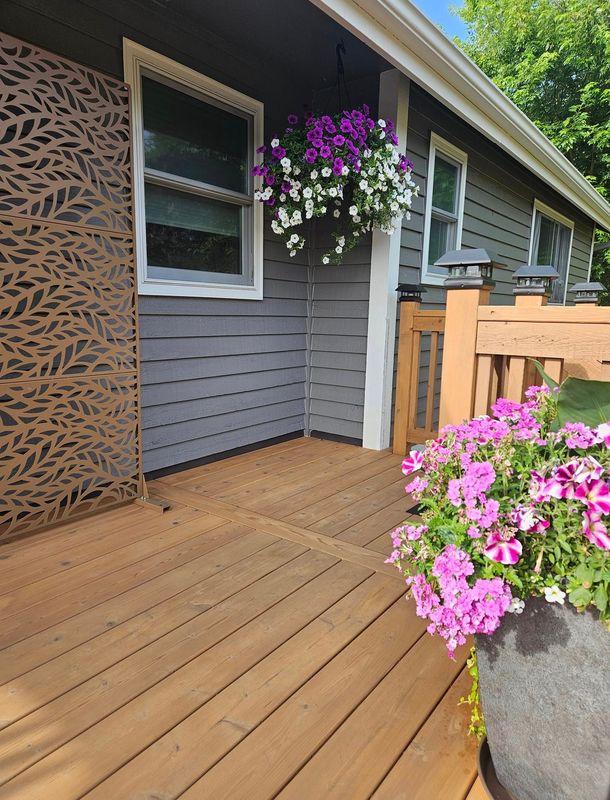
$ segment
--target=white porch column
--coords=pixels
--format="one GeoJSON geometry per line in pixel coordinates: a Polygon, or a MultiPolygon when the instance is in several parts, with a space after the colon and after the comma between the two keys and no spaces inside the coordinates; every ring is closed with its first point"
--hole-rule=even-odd
{"type": "MultiPolygon", "coordinates": [[[[376,229],[372,235],[371,265],[364,406],[363,447],[379,450],[390,446],[390,433],[396,324],[396,288],[399,277],[399,267],[401,232],[399,227],[391,237],[376,229]]],[[[396,69],[381,72],[379,92],[379,117],[394,119],[401,152],[406,152],[410,80],[396,69]]]]}

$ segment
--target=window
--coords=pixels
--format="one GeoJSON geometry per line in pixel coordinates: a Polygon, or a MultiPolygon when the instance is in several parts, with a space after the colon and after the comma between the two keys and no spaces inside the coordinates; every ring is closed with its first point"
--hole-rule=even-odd
{"type": "Polygon", "coordinates": [[[535,200],[534,205],[529,263],[537,265],[552,265],[561,276],[553,283],[552,293],[549,302],[553,303],[564,304],[566,295],[574,223],[570,220],[539,201],[535,200]]]}
{"type": "Polygon", "coordinates": [[[447,275],[447,269],[434,266],[434,262],[449,250],[459,249],[461,245],[462,224],[466,177],[467,157],[465,153],[432,132],[431,137],[428,164],[428,177],[425,207],[424,236],[422,259],[422,283],[435,284],[442,284],[447,275]]]}
{"type": "Polygon", "coordinates": [[[254,203],[251,173],[256,148],[262,143],[263,109],[262,104],[137,44],[124,39],[125,76],[132,89],[134,147],[134,182],[139,288],[141,294],[217,297],[238,297],[257,299],[262,298],[262,206],[254,203]]]}

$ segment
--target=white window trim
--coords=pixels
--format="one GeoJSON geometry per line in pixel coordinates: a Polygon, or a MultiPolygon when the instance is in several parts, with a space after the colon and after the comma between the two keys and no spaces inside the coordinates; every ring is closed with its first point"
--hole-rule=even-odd
{"type": "Polygon", "coordinates": [[[155,73],[175,84],[181,84],[189,91],[205,95],[225,105],[232,106],[252,117],[253,152],[262,145],[264,137],[264,104],[137,43],[123,38],[123,48],[125,81],[131,88],[134,207],[134,220],[139,294],[147,295],[178,296],[261,300],[263,296],[263,204],[253,201],[252,221],[253,233],[252,251],[253,285],[167,280],[148,277],[146,269],[146,239],[144,193],[144,167],[141,78],[142,71],[155,73]]]}
{"type": "Polygon", "coordinates": [[[457,207],[457,221],[455,249],[460,249],[462,236],[468,157],[465,152],[435,133],[431,131],[427,167],[423,238],[422,247],[421,278],[421,284],[443,286],[445,277],[428,272],[429,241],[432,212],[432,194],[434,174],[435,160],[437,150],[441,153],[460,164],[460,183],[458,188],[457,207]]]}
{"type": "Polygon", "coordinates": [[[528,263],[533,264],[533,254],[535,234],[536,215],[541,212],[543,215],[555,220],[570,229],[570,237],[567,261],[567,270],[562,303],[552,303],[552,305],[565,305],[568,290],[571,262],[572,247],[575,227],[574,221],[539,200],[535,198],[533,204],[529,246],[528,253],[528,263]]]}

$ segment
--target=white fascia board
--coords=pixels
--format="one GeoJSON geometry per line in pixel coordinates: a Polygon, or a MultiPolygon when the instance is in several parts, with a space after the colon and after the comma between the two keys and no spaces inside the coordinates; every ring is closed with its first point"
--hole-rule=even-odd
{"type": "Polygon", "coordinates": [[[563,154],[554,146],[534,124],[484,73],[409,0],[309,0],[349,30],[469,124],[512,156],[602,227],[610,231],[610,205],[563,154]]]}

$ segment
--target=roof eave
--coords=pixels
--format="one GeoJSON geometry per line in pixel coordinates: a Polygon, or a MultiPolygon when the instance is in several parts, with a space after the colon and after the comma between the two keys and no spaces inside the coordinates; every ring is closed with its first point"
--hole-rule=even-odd
{"type": "Polygon", "coordinates": [[[409,0],[310,0],[339,22],[489,139],[511,154],[521,163],[602,227],[610,231],[610,205],[576,168],[508,97],[409,0]]]}

